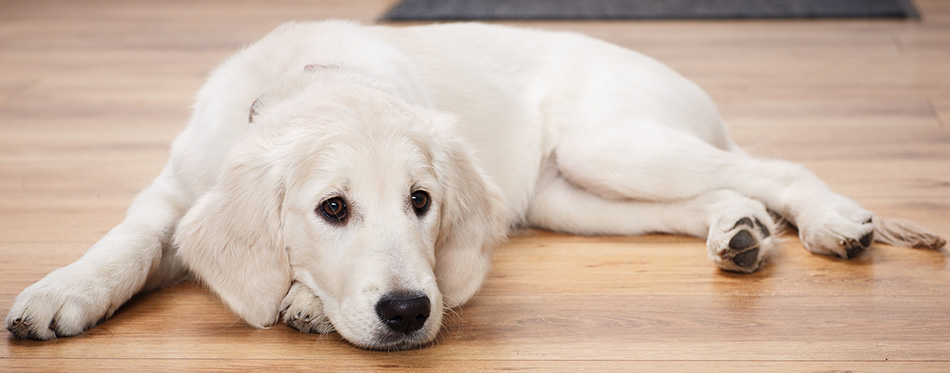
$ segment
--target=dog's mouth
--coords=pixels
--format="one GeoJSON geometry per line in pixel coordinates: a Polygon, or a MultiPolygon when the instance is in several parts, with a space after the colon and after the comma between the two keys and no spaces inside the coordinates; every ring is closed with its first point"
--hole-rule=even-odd
{"type": "Polygon", "coordinates": [[[400,333],[395,333],[386,331],[378,333],[373,339],[371,344],[353,344],[358,347],[369,350],[376,351],[400,351],[424,348],[432,344],[432,339],[423,331],[421,330],[408,335],[400,333]]]}
{"type": "Polygon", "coordinates": [[[379,329],[368,338],[360,339],[353,339],[341,334],[343,340],[352,345],[358,348],[373,351],[380,351],[391,352],[425,348],[433,344],[436,339],[436,335],[431,335],[431,331],[425,328],[409,333],[404,333],[396,331],[392,331],[385,327],[379,329]]]}

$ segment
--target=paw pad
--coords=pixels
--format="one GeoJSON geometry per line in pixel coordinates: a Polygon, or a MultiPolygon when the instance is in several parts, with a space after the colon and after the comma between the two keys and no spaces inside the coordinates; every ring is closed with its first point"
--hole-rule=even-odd
{"type": "Polygon", "coordinates": [[[760,241],[771,236],[769,229],[757,218],[744,217],[736,221],[731,230],[735,230],[727,245],[728,247],[719,254],[722,259],[730,261],[739,268],[734,269],[741,272],[752,272],[759,268],[760,241]]]}
{"type": "Polygon", "coordinates": [[[740,229],[730,240],[728,244],[728,250],[721,255],[725,258],[731,258],[731,261],[744,269],[754,270],[757,265],[759,252],[758,241],[748,229],[740,229]]]}
{"type": "Polygon", "coordinates": [[[752,218],[744,217],[736,222],[736,223],[733,227],[733,229],[737,228],[742,225],[748,226],[750,228],[757,228],[763,239],[770,237],[771,234],[767,227],[757,218],[752,218]]]}
{"type": "Polygon", "coordinates": [[[729,245],[730,249],[736,250],[738,251],[745,250],[756,244],[757,242],[750,232],[746,230],[741,230],[733,236],[728,245],[729,245]]]}
{"type": "Polygon", "coordinates": [[[733,262],[741,267],[750,267],[755,265],[758,255],[759,251],[758,247],[750,250],[743,252],[737,255],[733,258],[733,262]]]}
{"type": "MultiPolygon", "coordinates": [[[[857,240],[853,239],[843,240],[838,243],[843,247],[845,247],[846,256],[841,259],[850,259],[856,257],[864,251],[870,246],[873,241],[873,230],[863,236],[857,240]]],[[[840,253],[838,256],[841,257],[840,253]]]]}

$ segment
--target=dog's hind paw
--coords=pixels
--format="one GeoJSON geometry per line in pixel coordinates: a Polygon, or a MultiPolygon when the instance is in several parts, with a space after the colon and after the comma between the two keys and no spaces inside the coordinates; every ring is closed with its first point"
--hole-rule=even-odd
{"type": "Polygon", "coordinates": [[[812,253],[834,256],[844,259],[850,259],[856,257],[869,248],[874,241],[875,225],[872,213],[862,208],[855,202],[843,197],[840,197],[822,204],[814,211],[810,211],[797,218],[800,238],[805,248],[812,253]]]}
{"type": "Polygon", "coordinates": [[[323,334],[332,332],[334,328],[325,314],[322,302],[310,289],[298,282],[294,282],[289,292],[282,302],[281,307],[281,311],[283,320],[286,325],[303,333],[314,333],[323,334]]]}
{"type": "Polygon", "coordinates": [[[761,268],[768,258],[775,245],[773,234],[775,226],[768,214],[763,209],[761,217],[747,216],[734,220],[725,219],[720,225],[712,227],[707,242],[708,257],[721,269],[732,272],[751,273],[761,268]]]}

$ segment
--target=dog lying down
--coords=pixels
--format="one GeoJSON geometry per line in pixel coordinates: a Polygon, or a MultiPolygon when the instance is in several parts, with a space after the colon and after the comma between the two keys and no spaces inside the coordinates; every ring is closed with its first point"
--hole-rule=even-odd
{"type": "Polygon", "coordinates": [[[453,24],[398,28],[335,22],[286,23],[221,64],[199,93],[192,120],[173,143],[171,160],[155,182],[136,197],[125,219],[76,262],[54,271],[18,296],[6,320],[8,329],[19,338],[45,340],[78,334],[109,316],[136,293],[162,287],[194,274],[250,325],[262,329],[280,321],[303,332],[337,332],[354,345],[368,349],[397,350],[423,346],[437,337],[444,310],[462,305],[476,293],[489,273],[492,250],[503,242],[510,227],[525,226],[586,235],[660,232],[706,237],[707,257],[722,270],[747,273],[758,270],[776,248],[777,218],[796,225],[805,248],[814,253],[852,259],[875,242],[938,249],[945,240],[911,224],[882,221],[796,164],[750,157],[731,140],[710,98],[698,86],[651,58],[583,35],[477,24],[453,24]]]}

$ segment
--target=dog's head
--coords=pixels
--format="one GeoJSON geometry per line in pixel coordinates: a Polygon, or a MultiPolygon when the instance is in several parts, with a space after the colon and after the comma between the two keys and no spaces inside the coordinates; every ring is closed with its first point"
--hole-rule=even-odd
{"type": "Polygon", "coordinates": [[[280,304],[294,280],[308,286],[322,301],[326,315],[340,335],[357,346],[374,349],[406,349],[432,342],[439,331],[444,308],[459,306],[474,295],[489,272],[491,248],[504,238],[506,209],[499,191],[474,162],[472,151],[453,131],[453,117],[412,106],[368,87],[319,81],[277,89],[278,98],[256,101],[247,134],[232,152],[215,186],[197,201],[178,225],[175,240],[184,263],[220,296],[228,306],[254,327],[266,327],[278,321],[280,304]]]}

